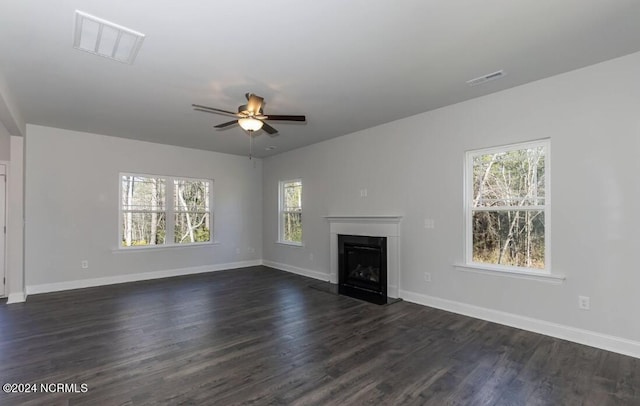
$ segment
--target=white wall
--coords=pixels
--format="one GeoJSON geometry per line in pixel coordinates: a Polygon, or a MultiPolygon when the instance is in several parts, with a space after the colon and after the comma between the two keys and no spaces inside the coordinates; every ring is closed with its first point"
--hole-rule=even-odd
{"type": "Polygon", "coordinates": [[[6,255],[6,283],[5,292],[9,303],[24,301],[23,254],[23,145],[24,138],[18,136],[24,133],[24,122],[18,111],[14,100],[0,71],[0,161],[9,161],[6,191],[7,232],[5,241],[6,255]]]}
{"type": "Polygon", "coordinates": [[[403,214],[401,242],[401,286],[405,298],[473,314],[486,314],[490,318],[546,328],[564,331],[564,336],[594,332],[589,337],[625,345],[624,340],[631,340],[630,348],[620,350],[640,357],[640,325],[635,311],[640,307],[640,276],[637,253],[640,246],[640,180],[640,81],[636,80],[640,67],[640,52],[628,56],[320,143],[265,159],[263,177],[264,199],[264,259],[320,277],[329,271],[329,226],[322,215],[403,214]],[[463,170],[465,150],[546,138],[551,138],[552,252],[553,273],[566,274],[566,282],[559,284],[465,272],[454,269],[453,264],[463,262],[463,170]],[[278,179],[303,179],[303,248],[277,245],[277,197],[278,179]],[[591,296],[591,311],[578,310],[578,295],[591,296]],[[435,230],[424,229],[424,218],[435,219],[435,230]],[[432,272],[432,283],[424,282],[424,271],[432,272]],[[368,188],[368,198],[360,198],[359,189],[368,188]]]}
{"type": "Polygon", "coordinates": [[[25,276],[28,293],[79,286],[69,282],[100,278],[123,277],[133,274],[235,263],[261,259],[262,162],[258,159],[250,160],[244,157],[143,142],[119,138],[33,125],[27,125],[26,145],[25,244],[25,276]],[[120,172],[214,178],[214,232],[218,245],[211,246],[168,248],[163,250],[122,252],[117,249],[118,242],[119,176],[120,172]],[[89,260],[89,269],[81,270],[81,260],[89,260]],[[255,248],[254,254],[248,251],[249,246],[255,248]]]}
{"type": "Polygon", "coordinates": [[[10,152],[11,158],[9,169],[9,175],[7,181],[7,230],[6,247],[7,259],[6,257],[7,271],[6,269],[8,303],[21,302],[25,300],[24,281],[24,200],[24,138],[20,136],[10,136],[10,152]]]}

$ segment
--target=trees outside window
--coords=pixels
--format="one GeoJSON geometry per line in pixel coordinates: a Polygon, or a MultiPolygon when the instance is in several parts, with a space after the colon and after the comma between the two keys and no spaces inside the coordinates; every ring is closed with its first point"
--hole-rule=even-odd
{"type": "Polygon", "coordinates": [[[178,180],[174,180],[174,194],[175,216],[174,243],[206,242],[210,241],[210,223],[209,200],[209,181],[203,180],[189,180],[182,179],[178,180]]]}
{"type": "Polygon", "coordinates": [[[468,152],[466,162],[467,259],[467,263],[486,264],[509,268],[519,268],[534,271],[549,271],[548,237],[549,233],[549,141],[544,141],[533,142],[468,152]]]}
{"type": "Polygon", "coordinates": [[[302,182],[299,180],[281,181],[279,190],[280,200],[279,238],[280,242],[302,244],[302,182]]]}
{"type": "Polygon", "coordinates": [[[120,238],[122,247],[141,246],[167,245],[210,242],[211,236],[212,216],[210,206],[212,181],[204,179],[191,179],[129,174],[121,174],[121,204],[120,208],[121,216],[121,233],[120,238]]]}
{"type": "Polygon", "coordinates": [[[122,175],[121,180],[121,192],[122,246],[159,245],[165,243],[166,229],[165,191],[166,187],[166,179],[133,175],[122,175]]]}

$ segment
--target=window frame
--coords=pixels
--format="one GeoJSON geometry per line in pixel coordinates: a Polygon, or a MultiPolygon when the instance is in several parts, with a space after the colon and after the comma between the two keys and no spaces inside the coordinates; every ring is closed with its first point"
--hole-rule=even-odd
{"type": "MultiPolygon", "coordinates": [[[[512,275],[527,277],[528,276],[539,276],[554,279],[564,279],[563,275],[553,275],[551,264],[551,192],[551,151],[550,138],[532,141],[515,143],[466,151],[465,156],[464,179],[464,217],[465,221],[464,238],[464,265],[460,266],[464,270],[471,270],[475,269],[483,271],[508,273],[512,275]],[[539,147],[544,148],[545,165],[544,172],[545,179],[544,186],[545,199],[543,205],[532,205],[526,207],[535,207],[544,212],[544,245],[545,249],[544,268],[537,268],[477,262],[473,261],[473,214],[476,210],[472,207],[473,197],[473,159],[477,156],[539,147]]],[[[507,210],[494,210],[498,212],[507,210]]]]}
{"type": "Polygon", "coordinates": [[[117,244],[118,250],[154,250],[178,247],[190,247],[210,245],[215,245],[215,225],[213,189],[215,183],[214,179],[179,176],[160,175],[130,172],[120,172],[118,177],[119,187],[118,212],[118,239],[117,244]],[[165,237],[165,243],[161,244],[148,245],[137,245],[127,246],[123,244],[123,227],[122,220],[124,211],[122,202],[123,196],[123,186],[122,178],[125,176],[131,176],[145,178],[163,179],[165,182],[165,197],[164,204],[165,226],[166,230],[165,237]],[[208,192],[209,202],[208,213],[210,218],[209,241],[201,242],[175,243],[175,215],[181,212],[175,209],[175,201],[174,197],[176,180],[195,181],[203,181],[208,183],[208,192]]]}
{"type": "Polygon", "coordinates": [[[304,246],[304,238],[303,240],[304,233],[303,220],[304,218],[303,213],[304,202],[303,204],[304,195],[302,179],[300,178],[296,178],[292,179],[284,180],[279,181],[278,194],[278,236],[277,243],[282,244],[296,246],[304,246]],[[284,239],[284,216],[285,212],[284,203],[284,191],[285,185],[296,182],[300,182],[300,208],[299,212],[293,211],[286,211],[293,213],[300,213],[301,219],[301,242],[284,239]]]}

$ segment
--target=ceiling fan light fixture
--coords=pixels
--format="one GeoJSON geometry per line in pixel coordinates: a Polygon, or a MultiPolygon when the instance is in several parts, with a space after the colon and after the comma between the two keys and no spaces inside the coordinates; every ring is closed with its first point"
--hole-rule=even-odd
{"type": "Polygon", "coordinates": [[[246,117],[248,118],[242,118],[238,119],[238,123],[245,131],[254,132],[252,131],[257,131],[261,129],[263,125],[263,121],[250,117],[246,117]]]}

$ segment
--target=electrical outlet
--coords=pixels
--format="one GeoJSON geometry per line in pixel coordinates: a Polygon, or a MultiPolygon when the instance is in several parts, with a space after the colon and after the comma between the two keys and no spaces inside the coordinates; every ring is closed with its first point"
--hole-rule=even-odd
{"type": "Polygon", "coordinates": [[[89,267],[88,260],[82,260],[81,263],[81,268],[84,269],[88,269],[89,267]]]}
{"type": "Polygon", "coordinates": [[[424,281],[427,282],[431,282],[431,274],[429,272],[425,272],[424,275],[424,281]]]}
{"type": "Polygon", "coordinates": [[[360,192],[360,197],[362,198],[366,198],[368,194],[368,190],[365,188],[366,189],[361,189],[360,192]]]}
{"type": "Polygon", "coordinates": [[[586,296],[579,296],[578,299],[578,303],[579,309],[586,310],[590,310],[590,297],[586,296]]]}
{"type": "Polygon", "coordinates": [[[312,263],[314,261],[314,257],[313,253],[309,253],[309,259],[312,263]]]}
{"type": "Polygon", "coordinates": [[[247,253],[255,253],[255,248],[251,247],[248,247],[247,251],[249,252],[247,253]]]}
{"type": "Polygon", "coordinates": [[[435,227],[434,219],[426,218],[424,221],[424,228],[429,229],[434,229],[435,227]]]}

